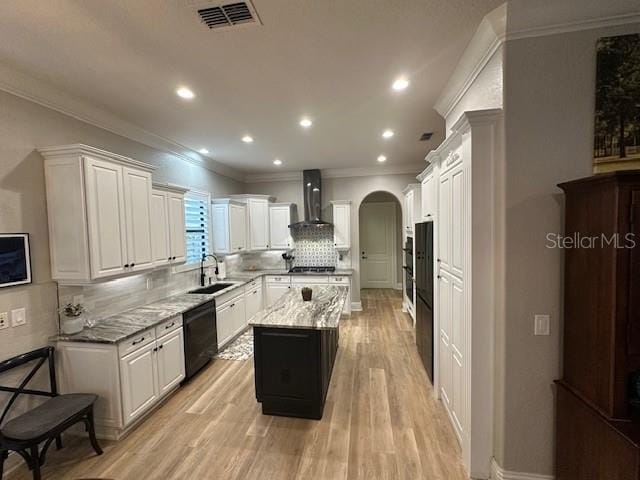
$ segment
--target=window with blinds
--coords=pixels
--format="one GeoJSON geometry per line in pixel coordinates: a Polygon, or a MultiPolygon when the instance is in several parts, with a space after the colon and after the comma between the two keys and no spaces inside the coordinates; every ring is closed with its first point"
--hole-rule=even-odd
{"type": "Polygon", "coordinates": [[[189,192],[185,197],[185,215],[186,237],[186,265],[199,263],[204,255],[209,252],[210,230],[210,198],[208,194],[202,194],[193,192],[189,192]]]}

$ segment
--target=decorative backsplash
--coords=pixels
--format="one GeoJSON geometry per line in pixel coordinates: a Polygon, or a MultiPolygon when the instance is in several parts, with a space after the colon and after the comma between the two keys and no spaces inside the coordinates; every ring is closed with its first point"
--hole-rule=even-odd
{"type": "Polygon", "coordinates": [[[87,309],[86,318],[95,321],[123,311],[166,298],[172,295],[182,293],[199,285],[199,270],[192,270],[180,273],[171,273],[171,268],[164,268],[142,274],[85,286],[59,286],[58,293],[60,306],[80,300],[87,309]]]}
{"type": "Polygon", "coordinates": [[[300,228],[292,230],[292,235],[294,242],[294,248],[293,255],[295,255],[294,266],[336,266],[338,259],[338,255],[334,247],[333,231],[333,227],[323,227],[321,228],[300,228]]]}

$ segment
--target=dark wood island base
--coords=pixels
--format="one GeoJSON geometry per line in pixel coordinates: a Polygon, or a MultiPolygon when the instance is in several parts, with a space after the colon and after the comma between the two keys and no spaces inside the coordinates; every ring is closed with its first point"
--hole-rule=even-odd
{"type": "Polygon", "coordinates": [[[321,419],[339,343],[339,328],[318,330],[299,328],[261,327],[254,326],[254,355],[256,398],[262,405],[262,414],[316,419],[321,419]]]}

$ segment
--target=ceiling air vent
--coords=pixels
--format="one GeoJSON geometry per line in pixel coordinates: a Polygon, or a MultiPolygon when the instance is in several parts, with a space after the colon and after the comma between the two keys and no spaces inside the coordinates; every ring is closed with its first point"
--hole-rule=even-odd
{"type": "Polygon", "coordinates": [[[211,29],[216,29],[249,25],[261,24],[252,4],[247,1],[243,2],[236,2],[224,4],[216,4],[198,5],[197,12],[200,17],[201,21],[211,29]]]}
{"type": "Polygon", "coordinates": [[[427,141],[431,139],[433,135],[433,132],[425,132],[427,133],[423,133],[420,138],[420,141],[427,141]]]}

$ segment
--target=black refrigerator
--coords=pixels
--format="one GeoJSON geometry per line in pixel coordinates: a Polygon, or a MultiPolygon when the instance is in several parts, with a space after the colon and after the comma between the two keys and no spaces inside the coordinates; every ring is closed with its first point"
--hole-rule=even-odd
{"type": "Polygon", "coordinates": [[[417,349],[428,376],[433,384],[434,346],[434,318],[433,314],[434,302],[434,261],[433,222],[416,223],[415,238],[415,247],[414,252],[416,264],[415,272],[416,286],[415,310],[416,314],[416,339],[417,349]]]}

